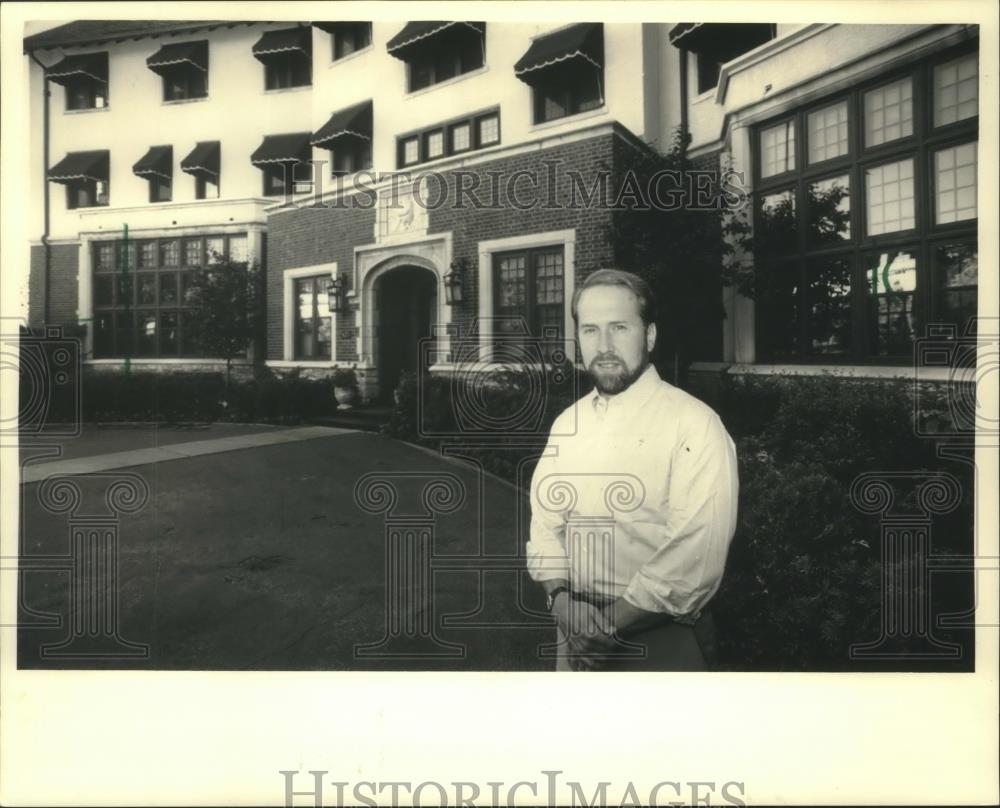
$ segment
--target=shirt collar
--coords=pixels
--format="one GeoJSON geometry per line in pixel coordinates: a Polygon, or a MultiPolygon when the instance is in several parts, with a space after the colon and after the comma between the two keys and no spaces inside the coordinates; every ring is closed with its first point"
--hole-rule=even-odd
{"type": "Polygon", "coordinates": [[[625,390],[607,399],[602,398],[596,386],[589,396],[592,408],[596,411],[600,408],[623,407],[630,408],[640,406],[653,392],[661,381],[658,373],[651,362],[637,380],[625,390]]]}

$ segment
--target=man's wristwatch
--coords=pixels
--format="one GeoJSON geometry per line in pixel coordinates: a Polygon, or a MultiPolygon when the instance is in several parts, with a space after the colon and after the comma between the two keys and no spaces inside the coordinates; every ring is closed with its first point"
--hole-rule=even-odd
{"type": "Polygon", "coordinates": [[[562,585],[560,585],[551,590],[547,595],[546,603],[548,612],[552,612],[556,597],[561,593],[570,591],[569,587],[562,585]]]}

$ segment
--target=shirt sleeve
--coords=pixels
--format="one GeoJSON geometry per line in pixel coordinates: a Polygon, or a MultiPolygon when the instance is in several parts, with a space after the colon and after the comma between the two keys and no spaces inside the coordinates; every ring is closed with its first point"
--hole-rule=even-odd
{"type": "MultiPolygon", "coordinates": [[[[550,436],[546,447],[534,470],[530,491],[531,516],[529,538],[525,546],[527,567],[530,576],[535,582],[570,577],[570,567],[564,544],[565,528],[565,513],[554,509],[552,501],[544,503],[539,495],[540,486],[547,477],[557,472],[559,443],[550,436]]],[[[556,433],[555,424],[552,431],[556,433]]]]}
{"type": "Polygon", "coordinates": [[[678,618],[695,619],[717,590],[723,574],[728,550],[736,525],[738,493],[738,478],[735,446],[716,413],[708,413],[695,427],[683,434],[673,454],[667,490],[668,509],[665,541],[633,577],[623,595],[627,602],[646,611],[670,614],[678,618]]]}

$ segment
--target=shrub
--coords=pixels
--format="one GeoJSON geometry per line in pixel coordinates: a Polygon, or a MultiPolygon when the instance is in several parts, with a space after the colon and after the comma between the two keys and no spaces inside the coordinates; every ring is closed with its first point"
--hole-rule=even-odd
{"type": "Polygon", "coordinates": [[[296,372],[284,378],[262,373],[252,380],[231,382],[227,391],[224,375],[216,373],[181,373],[165,374],[137,372],[133,373],[85,373],[83,387],[83,409],[85,421],[207,422],[218,421],[274,423],[296,423],[309,418],[331,414],[335,409],[332,379],[303,379],[296,372]]]}
{"type": "MultiPolygon", "coordinates": [[[[849,666],[848,645],[878,638],[881,618],[882,574],[880,517],[860,514],[849,499],[850,484],[862,472],[906,472],[909,477],[893,481],[899,510],[913,513],[916,482],[943,471],[958,477],[963,499],[954,513],[933,517],[932,553],[971,553],[974,481],[971,464],[938,458],[934,442],[917,435],[913,427],[913,389],[909,382],[850,380],[828,377],[727,379],[716,402],[724,422],[737,439],[741,490],[738,528],[732,543],[726,574],[715,602],[721,659],[728,668],[830,670],[849,666]]],[[[935,576],[934,609],[938,614],[971,607],[971,576],[966,574],[935,576]]]]}
{"type": "Polygon", "coordinates": [[[866,520],[851,507],[845,487],[817,462],[798,459],[782,462],[767,450],[763,441],[750,437],[738,442],[739,473],[741,482],[739,526],[732,543],[723,584],[713,604],[718,631],[720,664],[727,669],[830,669],[847,666],[849,644],[878,636],[880,593],[878,536],[867,530],[866,520]]]}
{"type": "MultiPolygon", "coordinates": [[[[961,554],[972,551],[972,465],[938,459],[933,442],[917,435],[913,428],[913,392],[908,382],[863,381],[829,377],[750,377],[724,378],[712,403],[736,440],[741,484],[739,519],[722,584],[713,604],[717,627],[720,666],[731,670],[838,670],[852,667],[849,646],[877,639],[881,625],[882,571],[879,517],[860,513],[850,501],[850,486],[856,475],[865,471],[949,472],[959,477],[964,500],[953,513],[933,519],[933,552],[961,554]]],[[[399,386],[399,400],[385,429],[390,435],[431,445],[443,443],[430,433],[456,429],[455,401],[474,392],[484,412],[502,414],[520,407],[530,386],[518,371],[504,371],[472,390],[462,390],[459,381],[435,376],[419,380],[411,374],[399,386]],[[417,393],[423,397],[422,430],[417,430],[417,393]]],[[[537,451],[517,447],[514,433],[505,440],[499,430],[491,445],[462,451],[489,471],[518,484],[527,484],[537,451]],[[526,460],[520,480],[517,466],[526,460]]],[[[959,612],[972,606],[970,574],[934,576],[934,611],[959,612]]],[[[543,431],[575,396],[552,395],[542,405],[543,431]]],[[[899,485],[898,500],[903,510],[912,507],[913,485],[899,485]]],[[[930,396],[940,414],[946,405],[930,396]]],[[[961,664],[970,664],[971,652],[961,664]]]]}
{"type": "Polygon", "coordinates": [[[439,446],[446,435],[474,434],[478,437],[462,442],[470,445],[482,439],[483,445],[462,452],[481,462],[484,469],[518,484],[517,473],[523,462],[527,461],[526,473],[530,473],[539,451],[537,435],[547,433],[556,417],[588,389],[586,378],[569,363],[548,368],[543,378],[535,372],[501,366],[486,373],[454,376],[403,374],[396,391],[397,402],[383,431],[390,436],[430,446],[439,446]],[[515,414],[517,423],[513,429],[505,426],[515,414]],[[485,430],[491,421],[497,425],[494,430],[485,430]]]}

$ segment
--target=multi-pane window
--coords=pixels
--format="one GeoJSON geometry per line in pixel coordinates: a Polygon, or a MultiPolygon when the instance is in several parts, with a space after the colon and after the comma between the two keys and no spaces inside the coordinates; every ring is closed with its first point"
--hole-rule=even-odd
{"type": "Polygon", "coordinates": [[[934,125],[938,126],[958,122],[978,115],[978,53],[972,53],[934,67],[934,125]]]}
{"type": "Polygon", "coordinates": [[[939,150],[934,155],[936,193],[935,202],[935,220],[938,225],[977,218],[977,142],[972,142],[939,150]]]}
{"type": "Polygon", "coordinates": [[[912,229],[915,224],[914,162],[912,158],[874,166],[865,170],[865,180],[868,224],[867,233],[873,235],[912,229]]]}
{"type": "Polygon", "coordinates": [[[228,255],[232,262],[246,261],[246,235],[237,235],[145,240],[125,242],[98,242],[93,249],[94,358],[205,357],[189,325],[194,302],[191,286],[193,272],[228,255]]]}
{"type": "Polygon", "coordinates": [[[331,349],[331,317],[329,311],[327,284],[329,280],[329,275],[294,279],[295,318],[294,331],[295,358],[305,360],[328,360],[332,358],[331,349]]]}
{"type": "Polygon", "coordinates": [[[491,110],[433,126],[420,132],[403,135],[397,140],[397,162],[401,168],[471,150],[483,148],[500,143],[500,122],[499,111],[491,110]]]}
{"type": "Polygon", "coordinates": [[[478,130],[478,143],[479,147],[495,144],[500,142],[500,126],[499,113],[482,116],[477,119],[476,123],[478,130]]]}
{"type": "Polygon", "coordinates": [[[978,64],[975,54],[951,52],[761,124],[754,132],[755,168],[754,246],[758,287],[757,352],[761,360],[903,361],[912,358],[914,342],[930,323],[952,323],[963,333],[976,309],[978,266],[977,239],[977,116],[954,111],[961,98],[968,103],[970,90],[960,94],[961,81],[974,88],[977,79],[967,71],[978,64]]]}
{"type": "Polygon", "coordinates": [[[845,155],[848,150],[848,113],[846,101],[842,101],[809,113],[807,117],[809,152],[808,156],[810,164],[820,162],[845,155]]]}
{"type": "Polygon", "coordinates": [[[760,134],[761,151],[760,166],[760,175],[765,178],[786,172],[795,169],[795,120],[788,120],[762,130],[760,134]]]}
{"type": "Polygon", "coordinates": [[[850,181],[850,173],[809,182],[806,191],[807,217],[807,237],[810,246],[818,246],[838,244],[851,238],[850,181]]]}
{"type": "Polygon", "coordinates": [[[415,136],[404,138],[400,142],[401,154],[401,158],[400,162],[404,166],[415,164],[420,161],[420,142],[419,137],[415,136]]]}
{"type": "Polygon", "coordinates": [[[904,137],[912,136],[914,123],[913,116],[912,77],[907,77],[873,89],[864,94],[865,146],[875,146],[904,137]]]}
{"type": "Polygon", "coordinates": [[[496,254],[493,259],[495,321],[493,326],[500,352],[505,344],[523,342],[531,338],[553,339],[553,344],[563,337],[565,312],[564,248],[558,246],[496,254]]]}
{"type": "Polygon", "coordinates": [[[425,149],[426,159],[430,160],[438,158],[444,155],[445,150],[444,141],[444,132],[441,128],[424,134],[425,142],[425,149]]]}
{"type": "Polygon", "coordinates": [[[942,320],[954,323],[964,323],[976,315],[978,274],[978,256],[975,243],[946,242],[934,245],[931,256],[935,277],[935,286],[938,295],[937,308],[942,320]]]}
{"type": "Polygon", "coordinates": [[[471,148],[471,124],[468,122],[463,122],[458,124],[452,125],[449,129],[451,140],[451,149],[453,153],[467,150],[471,148]]]}

